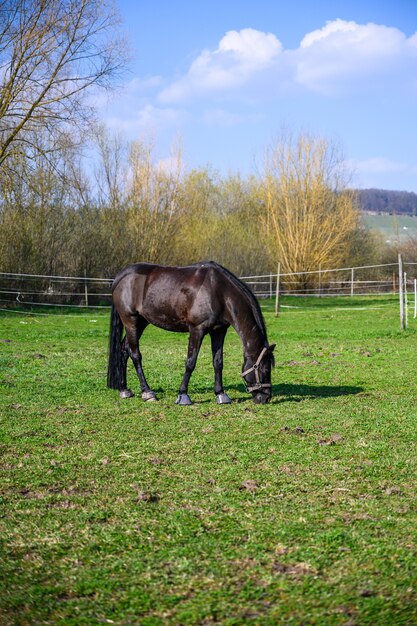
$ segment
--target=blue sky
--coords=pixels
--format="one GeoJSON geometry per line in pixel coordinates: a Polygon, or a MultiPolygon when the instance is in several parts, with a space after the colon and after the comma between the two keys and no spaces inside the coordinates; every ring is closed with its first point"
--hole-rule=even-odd
{"type": "Polygon", "coordinates": [[[417,191],[417,0],[284,0],[209,0],[202,2],[198,0],[119,0],[118,5],[132,50],[132,62],[124,86],[107,102],[101,104],[100,115],[109,127],[125,134],[127,138],[152,140],[160,160],[169,158],[171,144],[180,139],[187,168],[209,166],[225,174],[238,171],[245,175],[262,169],[263,153],[284,128],[322,136],[341,145],[353,177],[352,186],[417,191]]]}

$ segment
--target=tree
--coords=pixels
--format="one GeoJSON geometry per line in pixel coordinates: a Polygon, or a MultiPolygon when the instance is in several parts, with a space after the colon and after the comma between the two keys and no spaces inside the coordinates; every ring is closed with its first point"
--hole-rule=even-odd
{"type": "Polygon", "coordinates": [[[59,148],[57,141],[62,134],[76,138],[75,129],[82,130],[90,120],[93,110],[85,98],[92,88],[107,88],[120,73],[127,59],[126,46],[117,33],[118,18],[115,10],[108,0],[0,0],[0,170],[3,174],[11,171],[13,156],[19,154],[30,158],[39,151],[47,154],[59,148]],[[42,146],[38,141],[38,135],[42,134],[42,146]]]}
{"type": "Polygon", "coordinates": [[[181,211],[179,205],[179,191],[182,177],[183,165],[180,147],[173,147],[171,158],[168,165],[162,162],[154,163],[153,146],[143,142],[138,141],[131,144],[129,164],[128,191],[126,201],[126,226],[131,244],[130,261],[145,260],[152,262],[169,263],[173,261],[173,241],[180,227],[181,211]]]}
{"type": "MultiPolygon", "coordinates": [[[[67,210],[69,206],[70,196],[65,178],[56,174],[56,163],[51,168],[51,161],[44,158],[41,154],[37,154],[29,169],[25,160],[13,158],[13,165],[16,175],[12,185],[2,185],[0,196],[0,266],[3,271],[15,271],[54,274],[61,272],[65,269],[65,247],[68,234],[67,210]]],[[[61,155],[54,154],[52,159],[62,161],[61,155]]]]}
{"type": "MultiPolygon", "coordinates": [[[[283,135],[267,153],[265,165],[265,173],[261,185],[264,207],[263,221],[265,229],[265,238],[272,263],[280,262],[283,273],[305,272],[337,267],[346,259],[349,249],[349,239],[358,226],[359,215],[356,205],[354,192],[348,191],[343,158],[336,146],[324,139],[302,134],[295,138],[289,133],[283,135]]],[[[311,275],[304,273],[294,279],[298,286],[306,286],[313,281],[311,275]]]]}
{"type": "Polygon", "coordinates": [[[216,219],[218,207],[218,173],[208,168],[192,169],[183,179],[180,188],[179,204],[183,213],[181,227],[174,241],[176,262],[180,264],[186,264],[201,260],[213,259],[213,253],[210,246],[215,231],[216,219]]]}

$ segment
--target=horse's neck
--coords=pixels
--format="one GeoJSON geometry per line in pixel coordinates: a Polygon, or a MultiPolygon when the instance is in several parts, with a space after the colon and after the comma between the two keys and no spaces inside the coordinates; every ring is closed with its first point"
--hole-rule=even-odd
{"type": "Polygon", "coordinates": [[[231,324],[238,334],[241,340],[245,357],[257,357],[260,352],[265,345],[265,338],[257,322],[254,314],[250,306],[240,293],[239,294],[242,299],[242,303],[231,312],[231,324]],[[236,313],[236,309],[244,313],[240,315],[236,313]]]}
{"type": "Polygon", "coordinates": [[[247,331],[241,333],[240,336],[242,343],[244,355],[246,357],[250,357],[255,360],[259,355],[265,345],[265,339],[259,328],[255,322],[255,325],[247,331]]]}

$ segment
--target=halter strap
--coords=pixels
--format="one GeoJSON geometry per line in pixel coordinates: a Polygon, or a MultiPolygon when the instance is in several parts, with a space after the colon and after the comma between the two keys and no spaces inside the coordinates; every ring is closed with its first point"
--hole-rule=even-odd
{"type": "Polygon", "coordinates": [[[247,386],[247,391],[250,392],[258,390],[262,388],[270,388],[273,386],[269,383],[261,383],[259,375],[259,366],[264,356],[268,351],[268,347],[264,347],[261,352],[256,361],[251,367],[244,371],[241,375],[244,378],[248,374],[255,371],[255,381],[256,381],[255,385],[247,386]]]}

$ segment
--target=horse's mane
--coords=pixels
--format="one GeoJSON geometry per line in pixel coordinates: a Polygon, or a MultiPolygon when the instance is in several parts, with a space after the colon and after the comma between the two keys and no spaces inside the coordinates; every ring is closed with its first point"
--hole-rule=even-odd
{"type": "Polygon", "coordinates": [[[242,292],[251,309],[255,319],[256,323],[264,338],[267,344],[267,333],[264,318],[258,301],[253,293],[248,286],[230,271],[216,262],[210,260],[209,264],[216,267],[224,276],[242,292]]]}

